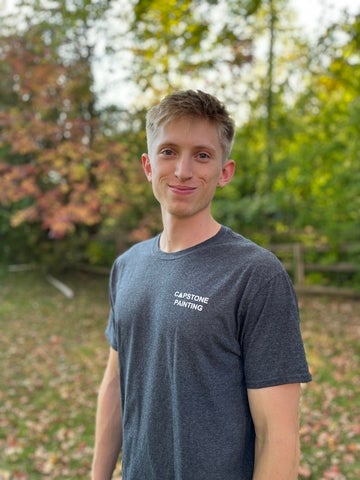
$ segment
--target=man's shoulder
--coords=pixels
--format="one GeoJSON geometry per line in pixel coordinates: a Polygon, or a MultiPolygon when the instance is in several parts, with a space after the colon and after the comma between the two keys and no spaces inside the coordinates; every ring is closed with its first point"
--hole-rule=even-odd
{"type": "Polygon", "coordinates": [[[115,265],[121,264],[121,263],[125,262],[125,263],[130,261],[146,257],[146,256],[150,256],[154,248],[154,245],[156,241],[156,237],[152,237],[152,238],[136,243],[132,245],[126,250],[120,253],[115,260],[115,265]]]}
{"type": "Polygon", "coordinates": [[[271,258],[275,255],[265,247],[246,237],[228,227],[223,227],[223,233],[224,231],[223,240],[224,244],[227,244],[229,248],[239,249],[247,251],[249,253],[262,257],[267,257],[271,258]]]}
{"type": "Polygon", "coordinates": [[[260,245],[251,239],[247,238],[227,227],[223,227],[224,235],[223,234],[222,245],[223,249],[229,259],[236,264],[241,263],[242,268],[247,267],[252,270],[255,269],[266,270],[271,269],[279,272],[284,270],[283,266],[277,257],[269,250],[265,247],[260,245]]]}

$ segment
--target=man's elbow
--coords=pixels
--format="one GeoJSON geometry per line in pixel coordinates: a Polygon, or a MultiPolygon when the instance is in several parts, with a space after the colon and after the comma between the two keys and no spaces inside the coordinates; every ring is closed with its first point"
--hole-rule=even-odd
{"type": "Polygon", "coordinates": [[[298,476],[300,456],[300,445],[298,436],[292,435],[282,435],[266,436],[260,436],[256,437],[255,450],[255,465],[254,480],[297,480],[298,476]]]}

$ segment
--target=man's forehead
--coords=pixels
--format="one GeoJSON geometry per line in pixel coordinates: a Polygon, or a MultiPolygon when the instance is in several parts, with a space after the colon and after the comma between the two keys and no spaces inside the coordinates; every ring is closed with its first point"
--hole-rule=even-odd
{"type": "Polygon", "coordinates": [[[194,131],[198,134],[202,133],[203,135],[219,137],[218,132],[216,127],[213,123],[206,119],[194,117],[187,116],[169,120],[161,125],[159,127],[156,137],[162,137],[166,136],[175,137],[179,137],[183,135],[191,135],[194,131]]]}

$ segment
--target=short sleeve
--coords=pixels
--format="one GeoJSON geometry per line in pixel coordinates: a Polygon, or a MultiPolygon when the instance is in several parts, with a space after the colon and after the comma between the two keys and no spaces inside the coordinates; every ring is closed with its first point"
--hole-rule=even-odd
{"type": "Polygon", "coordinates": [[[115,318],[115,310],[114,310],[116,294],[116,265],[115,263],[110,273],[109,286],[109,293],[110,309],[108,321],[107,326],[105,331],[105,335],[110,345],[114,350],[118,351],[118,342],[116,325],[115,318]]]}
{"type": "Polygon", "coordinates": [[[114,321],[112,313],[110,313],[107,326],[105,331],[105,335],[108,341],[110,346],[115,350],[117,351],[118,349],[117,338],[115,332],[114,321]]]}
{"type": "Polygon", "coordinates": [[[296,296],[290,279],[286,271],[280,271],[270,279],[260,283],[259,287],[248,305],[244,314],[241,335],[241,343],[244,365],[245,381],[248,388],[260,388],[291,383],[301,383],[310,381],[311,377],[307,363],[300,329],[299,314],[296,296]]]}

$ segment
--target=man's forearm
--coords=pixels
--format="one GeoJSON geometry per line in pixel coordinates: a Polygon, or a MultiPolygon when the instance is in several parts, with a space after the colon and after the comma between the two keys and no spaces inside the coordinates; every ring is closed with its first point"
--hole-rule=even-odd
{"type": "Polygon", "coordinates": [[[292,438],[292,439],[272,441],[262,441],[257,438],[255,452],[255,463],[253,480],[297,480],[298,476],[299,460],[299,443],[297,438],[292,438]]]}
{"type": "Polygon", "coordinates": [[[96,419],[96,425],[95,444],[92,471],[92,480],[111,480],[122,445],[122,432],[120,395],[117,382],[111,381],[109,382],[104,379],[99,392],[96,419]]]}
{"type": "Polygon", "coordinates": [[[249,389],[248,394],[250,406],[255,428],[255,460],[253,480],[296,480],[298,476],[299,452],[299,411],[300,385],[295,383],[257,389],[249,389]]]}

